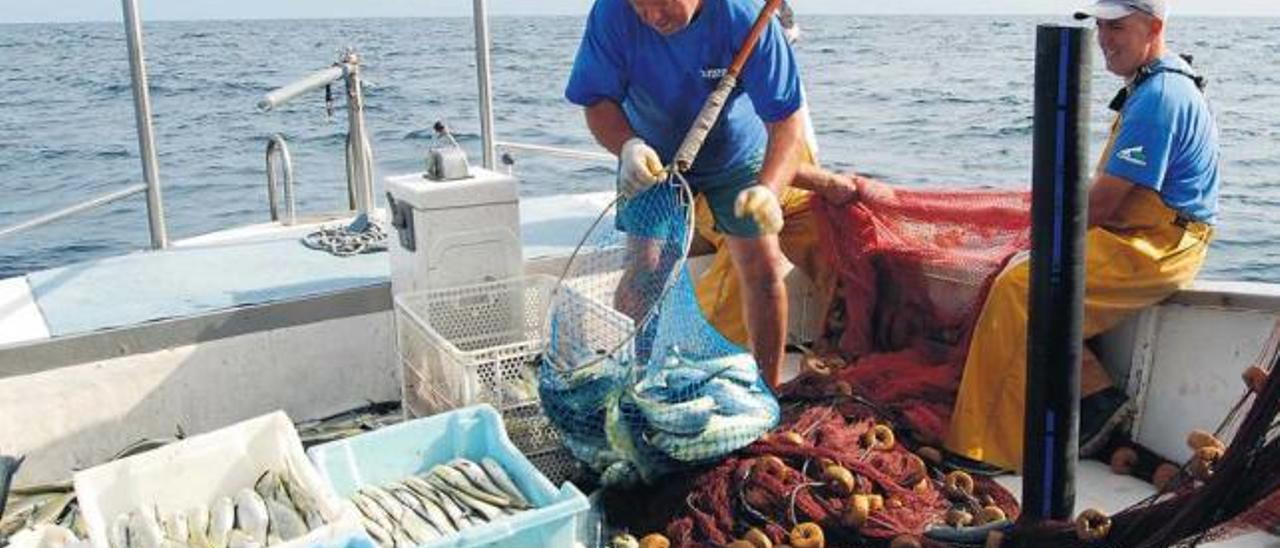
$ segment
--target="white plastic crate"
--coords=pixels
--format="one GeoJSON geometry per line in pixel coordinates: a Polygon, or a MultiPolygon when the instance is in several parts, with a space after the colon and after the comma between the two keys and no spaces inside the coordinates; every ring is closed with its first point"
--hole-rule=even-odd
{"type": "Polygon", "coordinates": [[[428,416],[486,402],[500,411],[513,444],[553,482],[560,482],[572,476],[578,465],[561,443],[559,434],[543,415],[537,392],[537,372],[540,357],[547,344],[547,316],[557,280],[550,276],[540,275],[460,287],[435,289],[403,294],[395,298],[398,353],[402,362],[404,408],[410,417],[428,416]]]}
{"type": "Polygon", "coordinates": [[[430,415],[480,403],[488,403],[501,411],[537,402],[537,375],[538,359],[547,344],[546,317],[556,280],[549,276],[531,276],[489,283],[401,294],[395,298],[398,349],[404,374],[404,401],[406,409],[414,416],[430,415]]]}
{"type": "Polygon", "coordinates": [[[328,482],[323,480],[304,452],[293,424],[283,412],[279,411],[215,431],[191,437],[158,449],[75,473],[74,486],[93,548],[108,548],[108,527],[117,516],[145,507],[154,509],[163,515],[187,511],[200,505],[209,506],[219,496],[233,496],[243,488],[251,487],[264,471],[291,471],[304,489],[316,497],[320,511],[329,524],[291,541],[278,545],[282,548],[368,546],[371,542],[360,525],[357,510],[348,502],[338,497],[328,482]]]}

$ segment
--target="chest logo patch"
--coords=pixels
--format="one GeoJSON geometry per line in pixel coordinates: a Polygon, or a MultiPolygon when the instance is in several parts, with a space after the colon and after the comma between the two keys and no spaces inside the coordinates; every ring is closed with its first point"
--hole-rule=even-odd
{"type": "Polygon", "coordinates": [[[1116,155],[1117,158],[1126,162],[1143,167],[1147,167],[1147,158],[1143,146],[1138,146],[1120,150],[1116,155]]]}

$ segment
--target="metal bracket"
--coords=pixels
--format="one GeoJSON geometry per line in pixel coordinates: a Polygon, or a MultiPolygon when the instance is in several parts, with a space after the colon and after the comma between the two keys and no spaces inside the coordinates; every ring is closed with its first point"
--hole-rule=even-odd
{"type": "Polygon", "coordinates": [[[413,217],[413,209],[411,204],[402,201],[397,202],[389,191],[386,195],[388,203],[388,208],[392,215],[391,224],[396,229],[401,247],[406,250],[412,252],[416,251],[416,238],[413,217]]]}

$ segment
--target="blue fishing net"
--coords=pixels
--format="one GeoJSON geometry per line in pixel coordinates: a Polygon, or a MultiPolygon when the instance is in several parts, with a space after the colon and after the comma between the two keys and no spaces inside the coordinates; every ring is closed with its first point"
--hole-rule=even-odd
{"type": "Polygon", "coordinates": [[[575,457],[599,473],[605,486],[652,482],[666,473],[715,461],[751,443],[778,424],[779,408],[750,353],[724,338],[704,317],[698,305],[686,259],[693,230],[691,194],[684,183],[659,184],[630,200],[620,200],[601,216],[571,258],[551,304],[549,345],[540,367],[539,388],[543,410],[575,457]]]}

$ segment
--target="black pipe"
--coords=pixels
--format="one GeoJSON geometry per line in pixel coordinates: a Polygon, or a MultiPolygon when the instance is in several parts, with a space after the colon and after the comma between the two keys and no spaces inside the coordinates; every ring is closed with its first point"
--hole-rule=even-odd
{"type": "Polygon", "coordinates": [[[1082,340],[1087,192],[1085,177],[1087,167],[1092,29],[1051,25],[1038,26],[1036,52],[1032,229],[1024,453],[1022,522],[1071,519],[1075,500],[1075,470],[1078,457],[1080,372],[1082,340]]]}

